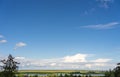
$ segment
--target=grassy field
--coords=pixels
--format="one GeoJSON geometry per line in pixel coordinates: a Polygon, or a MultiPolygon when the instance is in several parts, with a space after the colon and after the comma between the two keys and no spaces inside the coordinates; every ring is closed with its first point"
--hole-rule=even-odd
{"type": "MultiPolygon", "coordinates": [[[[92,77],[103,77],[103,76],[99,76],[98,74],[104,74],[105,73],[105,71],[97,71],[97,70],[20,70],[18,71],[18,74],[17,74],[19,77],[25,77],[25,75],[42,75],[42,76],[29,76],[29,77],[61,77],[61,76],[59,76],[60,74],[64,74],[64,75],[67,74],[68,76],[67,77],[74,77],[69,75],[73,75],[73,74],[81,74],[82,76],[81,77],[86,77],[87,75],[89,75],[89,74],[97,74],[97,76],[92,76],[92,77]],[[47,76],[44,76],[44,75],[47,75],[47,76]]],[[[62,77],[64,77],[63,75],[62,77]]],[[[66,77],[66,76],[65,77],[66,77]]]]}
{"type": "Polygon", "coordinates": [[[91,70],[20,70],[17,72],[22,73],[70,73],[75,72],[86,73],[90,72],[99,73],[103,73],[104,71],[93,70],[89,71],[91,70]]]}

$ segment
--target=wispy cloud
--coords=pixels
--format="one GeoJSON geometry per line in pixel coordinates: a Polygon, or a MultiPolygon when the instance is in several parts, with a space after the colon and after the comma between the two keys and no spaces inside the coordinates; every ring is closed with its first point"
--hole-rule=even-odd
{"type": "Polygon", "coordinates": [[[4,38],[4,36],[2,35],[0,35],[0,38],[4,38]]]}
{"type": "Polygon", "coordinates": [[[97,0],[95,1],[99,2],[99,7],[107,8],[111,7],[109,6],[115,1],[113,0],[97,0]]]}
{"type": "Polygon", "coordinates": [[[84,11],[82,15],[86,15],[91,14],[96,10],[95,8],[91,8],[89,9],[87,11],[87,9],[84,11]]]}
{"type": "Polygon", "coordinates": [[[106,59],[100,58],[92,61],[93,62],[108,62],[112,60],[113,59],[106,59]]]}
{"type": "Polygon", "coordinates": [[[118,26],[116,25],[119,25],[119,22],[110,22],[112,23],[102,24],[92,25],[82,26],[82,28],[86,28],[97,29],[112,29],[118,26]]]}
{"type": "Polygon", "coordinates": [[[8,41],[6,40],[0,40],[0,43],[6,43],[8,41]]]}
{"type": "Polygon", "coordinates": [[[21,62],[20,67],[24,69],[24,68],[29,69],[33,68],[36,69],[89,69],[87,68],[92,69],[108,69],[112,67],[113,65],[114,64],[109,64],[109,61],[110,63],[112,59],[102,58],[91,60],[87,60],[88,57],[90,57],[89,54],[84,54],[78,53],[78,54],[66,56],[64,57],[53,59],[30,59],[23,57],[16,57],[16,60],[20,62],[20,64],[21,62]],[[105,68],[106,67],[108,68],[105,68]]]}
{"type": "Polygon", "coordinates": [[[5,40],[3,35],[0,34],[0,44],[6,43],[8,41],[6,40],[5,40]]]}
{"type": "Polygon", "coordinates": [[[17,48],[25,47],[27,44],[23,42],[20,42],[16,44],[14,48],[14,50],[19,49],[17,48]]]}
{"type": "Polygon", "coordinates": [[[83,15],[87,15],[92,14],[100,8],[108,9],[113,6],[113,4],[115,1],[114,0],[91,0],[91,4],[90,2],[88,5],[88,9],[86,9],[80,14],[83,15]],[[94,1],[96,2],[94,4],[94,1]],[[92,2],[92,1],[93,1],[93,4],[92,2]]]}

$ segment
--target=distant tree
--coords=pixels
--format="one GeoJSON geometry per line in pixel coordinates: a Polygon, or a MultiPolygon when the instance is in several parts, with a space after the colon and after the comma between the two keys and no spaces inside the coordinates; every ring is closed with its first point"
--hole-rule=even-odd
{"type": "Polygon", "coordinates": [[[88,77],[88,75],[84,76],[87,77],[88,77]]]}
{"type": "Polygon", "coordinates": [[[115,68],[112,70],[110,70],[105,72],[105,77],[120,77],[120,63],[118,63],[116,68],[115,68]]]}
{"type": "Polygon", "coordinates": [[[66,73],[64,77],[69,77],[66,73]]]}
{"type": "Polygon", "coordinates": [[[80,77],[81,77],[81,75],[77,76],[80,77]]]}
{"type": "Polygon", "coordinates": [[[73,77],[77,77],[75,74],[73,77]]]}
{"type": "Polygon", "coordinates": [[[34,74],[34,77],[38,77],[37,73],[35,76],[34,74]]]}
{"type": "Polygon", "coordinates": [[[24,75],[24,77],[28,77],[28,75],[24,75]]]}
{"type": "Polygon", "coordinates": [[[62,72],[59,76],[59,77],[63,77],[62,72]]]}
{"type": "Polygon", "coordinates": [[[90,74],[89,77],[92,77],[90,74]]]}
{"type": "Polygon", "coordinates": [[[74,74],[70,73],[69,77],[73,77],[73,75],[74,74]]]}
{"type": "Polygon", "coordinates": [[[114,69],[115,75],[115,77],[120,77],[120,63],[118,63],[116,68],[114,69]]]}
{"type": "Polygon", "coordinates": [[[1,67],[3,71],[2,72],[2,76],[0,77],[15,77],[15,73],[17,72],[18,68],[17,64],[20,64],[18,62],[14,61],[14,56],[13,58],[11,54],[9,55],[7,60],[3,59],[5,60],[1,60],[2,64],[3,62],[3,66],[1,66],[1,67]]]}
{"type": "Polygon", "coordinates": [[[114,71],[110,69],[110,70],[105,72],[105,77],[114,77],[114,71]]]}

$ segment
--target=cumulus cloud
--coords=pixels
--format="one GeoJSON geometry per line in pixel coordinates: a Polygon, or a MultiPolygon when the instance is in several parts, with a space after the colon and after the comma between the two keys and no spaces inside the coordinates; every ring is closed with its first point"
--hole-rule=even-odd
{"type": "Polygon", "coordinates": [[[87,60],[89,54],[81,54],[79,53],[74,55],[62,57],[61,58],[51,59],[30,59],[23,57],[16,57],[15,59],[21,63],[20,66],[20,68],[26,69],[24,68],[29,69],[33,68],[36,69],[89,69],[87,68],[92,69],[98,69],[98,68],[103,70],[104,69],[108,69],[114,66],[113,63],[110,63],[112,59],[101,58],[93,60],[87,60]]]}
{"type": "Polygon", "coordinates": [[[23,42],[20,42],[16,44],[14,48],[15,50],[22,47],[25,47],[27,44],[23,42]]]}
{"type": "Polygon", "coordinates": [[[0,43],[6,43],[8,41],[6,40],[0,40],[0,43]]]}
{"type": "Polygon", "coordinates": [[[109,6],[115,1],[113,0],[97,0],[95,1],[99,2],[99,7],[107,8],[111,7],[109,6]]]}
{"type": "Polygon", "coordinates": [[[117,22],[110,22],[112,23],[102,24],[92,25],[82,26],[82,28],[86,28],[97,29],[111,29],[116,27],[118,27],[116,26],[120,24],[117,22]]]}
{"type": "Polygon", "coordinates": [[[67,56],[63,58],[64,60],[64,62],[73,62],[71,63],[76,62],[86,62],[86,60],[87,54],[78,54],[71,56],[67,56]]]}

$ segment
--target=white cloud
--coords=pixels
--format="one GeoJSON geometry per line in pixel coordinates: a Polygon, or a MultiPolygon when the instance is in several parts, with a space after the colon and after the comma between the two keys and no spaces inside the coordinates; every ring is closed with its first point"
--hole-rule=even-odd
{"type": "Polygon", "coordinates": [[[101,58],[99,59],[93,60],[93,62],[108,62],[112,60],[113,59],[105,59],[101,58]]]}
{"type": "Polygon", "coordinates": [[[71,63],[76,62],[86,62],[86,60],[87,54],[78,54],[71,56],[67,56],[63,58],[64,60],[64,62],[73,62],[71,63]]]}
{"type": "Polygon", "coordinates": [[[2,35],[0,35],[0,38],[4,38],[4,36],[2,35]]]}
{"type": "Polygon", "coordinates": [[[24,60],[26,58],[24,57],[15,57],[15,59],[24,60]]]}
{"type": "Polygon", "coordinates": [[[97,29],[111,29],[116,27],[118,27],[116,26],[120,24],[117,22],[114,22],[106,24],[102,24],[92,25],[82,26],[82,28],[86,28],[97,29]]]}
{"type": "Polygon", "coordinates": [[[109,6],[115,1],[113,0],[97,0],[95,1],[99,2],[99,7],[107,8],[111,7],[109,6]]]}
{"type": "Polygon", "coordinates": [[[16,50],[16,49],[21,47],[25,47],[27,44],[23,42],[20,42],[16,44],[14,49],[16,50]]]}
{"type": "Polygon", "coordinates": [[[8,41],[6,40],[0,40],[0,43],[6,43],[8,41]]]}
{"type": "Polygon", "coordinates": [[[91,62],[84,65],[87,66],[85,67],[91,68],[95,66],[98,67],[103,67],[111,65],[108,63],[113,59],[100,58],[98,59],[89,61],[91,62]]]}
{"type": "Polygon", "coordinates": [[[52,63],[49,65],[53,66],[56,66],[56,63],[52,63]]]}
{"type": "Polygon", "coordinates": [[[85,64],[85,67],[90,68],[92,67],[92,64],[85,64]]]}
{"type": "Polygon", "coordinates": [[[6,43],[8,41],[4,39],[3,40],[4,36],[2,35],[0,35],[0,40],[1,38],[0,43],[6,43]]]}

